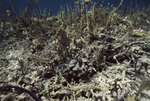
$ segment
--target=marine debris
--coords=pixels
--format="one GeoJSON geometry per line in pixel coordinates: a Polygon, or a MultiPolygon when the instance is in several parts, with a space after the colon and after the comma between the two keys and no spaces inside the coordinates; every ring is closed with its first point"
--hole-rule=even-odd
{"type": "MultiPolygon", "coordinates": [[[[20,11],[20,15],[18,17],[8,16],[8,19],[1,17],[0,20],[0,74],[0,101],[30,101],[34,100],[49,101],[131,101],[142,100],[140,101],[150,100],[149,86],[150,76],[150,22],[150,6],[144,9],[128,8],[122,9],[121,7],[124,0],[121,0],[117,7],[109,6],[105,7],[100,0],[97,3],[89,0],[84,0],[84,3],[79,0],[75,1],[76,7],[71,9],[67,4],[67,10],[61,10],[57,16],[48,16],[46,10],[42,13],[38,4],[37,0],[26,0],[28,7],[20,11]],[[37,14],[32,7],[31,2],[36,8],[37,14]],[[87,6],[92,5],[89,10],[87,6]],[[11,88],[17,88],[15,89],[9,89],[11,88]]],[[[5,13],[15,14],[15,10],[9,10],[5,13]]]]}

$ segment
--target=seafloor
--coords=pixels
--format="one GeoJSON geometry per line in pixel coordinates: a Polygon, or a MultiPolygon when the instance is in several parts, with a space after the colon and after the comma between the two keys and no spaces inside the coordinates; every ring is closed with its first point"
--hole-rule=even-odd
{"type": "Polygon", "coordinates": [[[125,9],[113,10],[102,6],[98,7],[94,4],[90,10],[80,9],[62,11],[56,16],[47,17],[47,14],[38,14],[38,16],[27,11],[21,11],[20,17],[15,17],[10,15],[6,18],[1,18],[0,29],[0,101],[30,101],[34,100],[38,101],[42,100],[43,101],[150,101],[150,28],[150,7],[143,9],[125,9]]]}

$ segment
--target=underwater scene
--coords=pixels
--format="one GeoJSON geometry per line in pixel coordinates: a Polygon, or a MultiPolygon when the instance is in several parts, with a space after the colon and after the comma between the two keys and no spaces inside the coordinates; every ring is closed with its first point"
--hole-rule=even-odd
{"type": "Polygon", "coordinates": [[[150,101],[150,0],[0,0],[0,101],[150,101]]]}

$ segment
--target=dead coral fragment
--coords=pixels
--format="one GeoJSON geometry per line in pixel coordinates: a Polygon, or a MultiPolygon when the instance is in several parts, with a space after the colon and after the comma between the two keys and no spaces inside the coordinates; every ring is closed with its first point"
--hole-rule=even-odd
{"type": "Polygon", "coordinates": [[[132,35],[136,37],[145,37],[146,34],[145,33],[142,29],[134,29],[132,35]]]}

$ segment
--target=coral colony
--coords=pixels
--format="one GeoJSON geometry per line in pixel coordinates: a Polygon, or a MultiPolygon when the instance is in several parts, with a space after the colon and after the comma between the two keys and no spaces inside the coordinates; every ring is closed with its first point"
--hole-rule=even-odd
{"type": "Polygon", "coordinates": [[[137,6],[133,9],[133,1],[130,0],[130,5],[124,8],[123,4],[124,0],[121,0],[115,8],[113,5],[104,6],[101,0],[96,1],[88,0],[78,0],[74,2],[75,7],[73,8],[67,4],[65,8],[61,7],[60,13],[54,16],[48,9],[41,10],[37,0],[26,0],[27,8],[20,10],[19,15],[10,0],[12,10],[8,8],[4,10],[6,16],[0,16],[0,91],[0,101],[33,101],[31,100],[39,101],[138,101],[136,100],[145,101],[150,100],[150,32],[150,6],[144,9],[137,6]]]}

